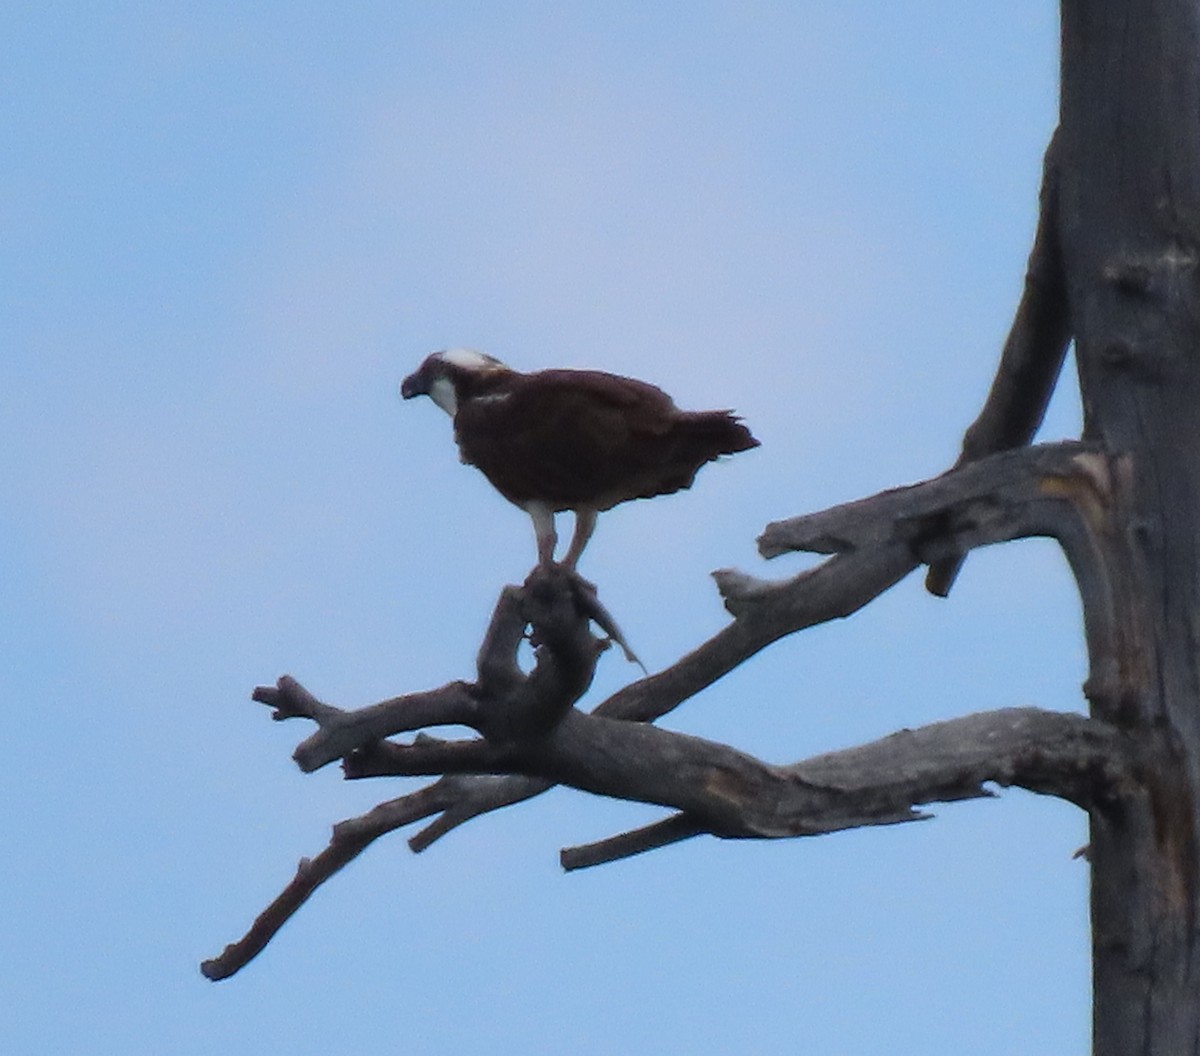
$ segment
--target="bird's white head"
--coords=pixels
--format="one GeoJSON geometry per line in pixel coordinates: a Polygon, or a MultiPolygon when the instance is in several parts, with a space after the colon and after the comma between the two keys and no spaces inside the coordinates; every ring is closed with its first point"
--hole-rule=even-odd
{"type": "Polygon", "coordinates": [[[472,382],[499,372],[508,372],[509,368],[496,358],[471,349],[455,348],[436,352],[428,356],[414,373],[405,378],[401,386],[401,395],[405,400],[420,395],[429,395],[436,405],[452,417],[456,414],[463,392],[472,382]]]}

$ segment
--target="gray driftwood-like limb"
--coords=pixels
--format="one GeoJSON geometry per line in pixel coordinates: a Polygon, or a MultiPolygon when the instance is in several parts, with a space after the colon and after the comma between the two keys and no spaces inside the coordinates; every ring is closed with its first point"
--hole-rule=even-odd
{"type": "MultiPolygon", "coordinates": [[[[653,721],[713,683],[750,656],[783,637],[816,624],[852,614],[912,571],[918,564],[905,547],[887,547],[878,552],[841,555],[783,582],[766,582],[730,572],[715,573],[718,585],[735,620],[672,666],[624,687],[594,709],[597,715],[643,722],[653,721]]],[[[478,785],[465,784],[463,802],[434,821],[409,841],[412,851],[419,853],[460,825],[486,813],[529,799],[553,787],[552,781],[516,775],[477,777],[478,785]]]]}
{"type": "Polygon", "coordinates": [[[202,963],[201,971],[208,979],[216,981],[230,977],[257,955],[321,884],[355,858],[378,837],[422,818],[452,808],[459,795],[454,786],[459,779],[447,777],[414,793],[380,804],[364,815],[341,822],[334,826],[330,843],[316,858],[300,860],[294,879],[256,919],[243,938],[227,946],[220,955],[202,963]]]}
{"type": "Polygon", "coordinates": [[[909,574],[918,564],[907,547],[902,545],[840,556],[783,581],[764,581],[724,569],[713,573],[728,610],[735,616],[734,621],[669,667],[620,689],[596,708],[596,714],[633,721],[655,721],[770,644],[803,629],[853,614],[909,574]]]}
{"type": "MultiPolygon", "coordinates": [[[[509,765],[598,794],[681,807],[681,813],[649,827],[562,853],[564,868],[577,869],[625,857],[704,833],[730,838],[785,838],[921,820],[921,805],[989,796],[988,782],[1054,795],[1087,809],[1114,801],[1131,767],[1122,735],[1105,723],[1075,714],[1020,708],[976,714],[890,735],[878,741],[785,766],[772,766],[727,746],[641,724],[570,712],[547,736],[508,747],[509,765]]],[[[293,880],[255,921],[245,936],[201,966],[209,979],[226,979],[255,957],[316,889],[382,835],[435,813],[463,810],[462,778],[448,775],[420,791],[383,804],[364,815],[336,825],[329,846],[315,858],[302,861],[293,880]]],[[[426,773],[442,764],[441,743],[387,746],[395,774],[426,773]]]]}
{"type": "MultiPolygon", "coordinates": [[[[290,676],[283,676],[275,687],[257,687],[252,698],[275,709],[275,718],[309,718],[320,727],[295,750],[294,757],[303,771],[316,769],[390,736],[437,725],[463,725],[500,740],[498,726],[517,722],[502,712],[538,710],[541,704],[521,707],[521,697],[546,698],[569,695],[571,704],[580,697],[592,677],[589,662],[599,655],[603,643],[580,638],[573,648],[573,677],[564,679],[553,650],[539,653],[539,666],[527,677],[516,664],[516,649],[523,637],[527,611],[519,602],[520,590],[509,587],[501,594],[478,659],[479,683],[452,682],[436,690],[402,695],[351,712],[320,702],[290,676]]],[[[768,645],[799,630],[852,614],[913,570],[918,564],[906,543],[837,557],[781,583],[764,581],[725,571],[715,574],[727,605],[738,618],[669,668],[624,687],[595,708],[598,715],[639,722],[655,721],[768,645]]],[[[593,610],[586,604],[576,613],[589,618],[593,610]]],[[[554,614],[548,609],[541,618],[551,620],[554,614]]]]}
{"type": "MultiPolygon", "coordinates": [[[[1096,548],[1105,531],[1098,513],[1106,496],[1096,495],[1099,457],[1087,444],[1059,444],[1003,454],[920,485],[895,490],[811,516],[769,526],[761,544],[768,555],[795,548],[838,553],[834,558],[785,582],[766,582],[732,572],[718,573],[718,581],[736,620],[668,669],[624,687],[598,707],[595,714],[651,722],[771,642],[793,631],[854,612],[902,577],[940,546],[954,551],[1027,534],[1052,534],[1063,541],[1093,615],[1112,609],[1096,548]],[[945,543],[946,536],[958,536],[959,542],[945,543]]],[[[525,777],[495,778],[473,798],[472,809],[432,827],[413,847],[421,849],[466,819],[484,813],[489,795],[504,806],[545,790],[552,783],[525,777]]],[[[1106,632],[1102,626],[1088,634],[1093,656],[1113,655],[1117,647],[1105,645],[1106,632]]]]}
{"type": "Polygon", "coordinates": [[[320,702],[289,676],[283,676],[274,687],[256,687],[251,699],[275,708],[275,718],[308,718],[318,723],[318,732],[301,743],[292,755],[301,770],[309,772],[346,755],[361,745],[399,733],[439,724],[455,724],[473,726],[478,722],[478,704],[466,683],[454,682],[435,690],[404,695],[353,711],[346,711],[320,702]]]}
{"type": "Polygon", "coordinates": [[[563,849],[560,853],[560,864],[565,871],[572,871],[608,863],[667,846],[706,833],[703,823],[681,812],[644,827],[588,844],[563,849]]]}
{"type": "Polygon", "coordinates": [[[864,500],[768,525],[760,539],[760,548],[768,557],[791,550],[846,554],[905,544],[925,562],[934,563],[984,545],[1032,536],[1053,537],[1063,548],[1080,593],[1090,664],[1084,692],[1102,716],[1116,715],[1137,692],[1135,653],[1127,623],[1131,606],[1128,589],[1126,541],[1112,527],[1120,515],[1120,496],[1129,493],[1132,467],[1129,457],[1109,455],[1095,444],[1063,442],[1009,450],[972,462],[925,483],[894,489],[864,500]]]}
{"type": "MultiPolygon", "coordinates": [[[[620,691],[588,716],[573,707],[587,689],[606,642],[590,633],[597,614],[594,588],[567,571],[546,566],[500,596],[477,660],[478,681],[395,698],[351,713],[323,703],[292,678],[255,691],[255,699],[274,707],[276,718],[306,717],[319,725],[295,755],[306,770],[342,756],[347,777],[441,775],[436,783],[337,827],[327,851],[302,865],[295,878],[241,940],[204,968],[211,978],[225,978],[257,953],[311,892],[381,835],[410,822],[435,817],[409,844],[418,851],[460,823],[561,784],[601,795],[657,804],[679,813],[658,824],[564,853],[564,864],[576,868],[634,854],[706,832],[726,838],[784,838],[921,819],[920,804],[988,795],[986,783],[1015,784],[1089,807],[1112,796],[1129,764],[1114,728],[1083,716],[1021,709],[968,716],[788,766],[771,765],[726,745],[659,729],[650,722],[760,648],[790,632],[853,612],[922,563],[980,545],[1028,535],[1050,535],[1061,542],[1086,598],[1092,659],[1121,651],[1114,635],[1116,600],[1108,575],[1112,546],[1108,515],[1120,462],[1082,444],[1061,444],[997,454],[928,482],[769,526],[759,544],[767,555],[798,549],[835,554],[823,564],[777,584],[726,571],[717,580],[735,621],[671,668],[620,691]],[[444,741],[420,733],[410,745],[388,741],[392,735],[438,725],[468,725],[483,736],[478,740],[444,741]],[[523,673],[516,657],[527,628],[535,650],[534,669],[523,673]]],[[[1094,666],[1089,682],[1104,683],[1094,666]]]]}
{"type": "MultiPolygon", "coordinates": [[[[915,808],[925,804],[989,796],[987,783],[1061,797],[1086,809],[1111,801],[1129,776],[1130,762],[1122,736],[1112,727],[1081,715],[1030,708],[1014,708],[970,715],[911,730],[904,730],[868,744],[817,756],[781,769],[813,789],[832,790],[856,805],[846,812],[878,819],[847,827],[924,818],[915,808]]],[[[645,827],[590,844],[565,849],[560,856],[565,870],[593,867],[713,831],[694,815],[682,812],[645,827]]]]}
{"type": "Polygon", "coordinates": [[[508,775],[461,775],[461,790],[452,803],[426,826],[409,838],[408,844],[413,853],[421,853],[439,839],[461,825],[479,816],[525,801],[550,789],[554,784],[543,779],[508,775]]]}
{"type": "Polygon", "coordinates": [[[867,744],[810,758],[788,768],[811,783],[837,788],[850,797],[881,797],[884,801],[945,802],[988,795],[985,783],[1017,787],[1067,800],[1086,810],[1111,803],[1131,773],[1132,761],[1126,740],[1116,728],[1084,715],[1024,707],[977,713],[895,733],[867,744]]]}
{"type": "MultiPolygon", "coordinates": [[[[735,620],[669,668],[624,687],[595,708],[596,715],[645,722],[656,720],[768,645],[794,632],[854,613],[912,571],[918,564],[904,544],[873,551],[840,555],[783,582],[763,581],[724,570],[714,574],[735,620]]],[[[483,814],[532,798],[554,786],[552,781],[516,775],[479,777],[477,785],[463,783],[461,809],[451,809],[408,842],[417,854],[460,825],[483,814]]],[[[520,632],[504,624],[504,618],[515,619],[519,610],[506,608],[512,601],[504,595],[493,617],[493,628],[502,627],[494,636],[500,647],[481,650],[481,673],[486,663],[493,679],[499,671],[512,671],[512,661],[504,650],[520,641],[520,632]]],[[[369,768],[393,752],[385,745],[379,751],[347,763],[347,776],[381,776],[369,768]]],[[[353,747],[365,748],[366,740],[353,747]]]]}
{"type": "Polygon", "coordinates": [[[920,561],[938,560],[947,552],[1037,535],[1064,539],[1081,516],[1078,497],[1060,482],[1093,478],[1093,460],[1102,458],[1098,448],[1082,443],[1064,442],[1004,452],[966,465],[926,482],[886,491],[869,498],[768,525],[759,539],[759,551],[768,558],[791,551],[837,554],[904,543],[920,561]]]}
{"type": "MultiPolygon", "coordinates": [[[[871,743],[784,766],[771,765],[726,745],[640,723],[629,723],[571,710],[546,736],[476,757],[480,768],[499,768],[610,797],[662,805],[680,810],[696,830],[728,838],[786,838],[918,819],[917,804],[985,797],[984,782],[1016,786],[1065,799],[1087,809],[1099,801],[1108,801],[1126,768],[1120,737],[1110,725],[1078,714],[1018,708],[975,714],[897,733],[871,743]]],[[[446,761],[443,752],[418,745],[389,745],[386,765],[381,761],[375,773],[405,776],[437,774],[446,761]]],[[[458,764],[472,765],[463,755],[458,764]]]]}
{"type": "MultiPolygon", "coordinates": [[[[1057,131],[1045,153],[1036,235],[1027,266],[1023,290],[988,397],[980,413],[965,433],[957,466],[1031,442],[1042,421],[1056,385],[1071,338],[1066,281],[1059,236],[1059,139],[1057,131]]],[[[926,588],[935,595],[947,596],[966,555],[960,553],[932,563],[926,578],[926,588]]]]}
{"type": "MultiPolygon", "coordinates": [[[[1004,453],[911,487],[896,489],[820,513],[771,524],[759,541],[767,557],[799,548],[838,556],[783,582],[767,582],[731,572],[717,573],[718,583],[736,620],[671,667],[625,687],[596,708],[597,715],[652,722],[768,644],[796,631],[856,611],[916,567],[921,560],[1023,535],[1050,534],[1063,540],[1085,593],[1100,598],[1106,592],[1092,550],[1103,525],[1081,532],[1082,515],[1103,502],[1085,494],[1099,457],[1088,445],[1066,443],[1004,453]]],[[[305,763],[327,762],[390,735],[415,728],[413,698],[436,707],[436,695],[445,693],[444,706],[468,709],[466,684],[455,683],[431,694],[406,696],[349,714],[331,708],[330,734],[323,729],[303,743],[305,763]],[[345,720],[347,714],[369,716],[360,726],[345,720]]],[[[502,704],[489,709],[493,714],[515,708],[512,694],[525,688],[526,678],[516,665],[515,652],[525,628],[521,591],[507,587],[497,606],[478,661],[480,680],[502,704]]],[[[515,778],[494,780],[474,798],[472,809],[430,829],[421,849],[462,821],[485,812],[489,795],[500,807],[546,790],[549,782],[515,778]]],[[[481,727],[477,702],[475,716],[447,712],[440,721],[481,727]]],[[[1102,613],[1112,605],[1089,605],[1089,611],[1102,613]]],[[[438,723],[438,716],[425,714],[426,726],[438,723]]],[[[586,643],[575,650],[586,658],[586,643]]]]}

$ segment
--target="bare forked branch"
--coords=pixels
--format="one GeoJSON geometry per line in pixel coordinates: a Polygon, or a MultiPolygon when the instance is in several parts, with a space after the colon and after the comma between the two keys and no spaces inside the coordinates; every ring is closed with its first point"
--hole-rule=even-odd
{"type": "Polygon", "coordinates": [[[1092,478],[1094,470],[1090,461],[1101,458],[1098,449],[1083,443],[1065,442],[1005,452],[967,465],[926,482],[885,491],[870,498],[770,524],[759,538],[759,551],[769,558],[790,551],[838,554],[896,544],[906,545],[917,560],[925,562],[941,559],[946,553],[1025,537],[1050,535],[1071,549],[1075,526],[1087,511],[1055,481],[1092,478]]]}
{"type": "Polygon", "coordinates": [[[618,691],[589,715],[576,710],[607,642],[590,633],[593,622],[619,636],[591,586],[558,566],[536,568],[523,586],[503,589],[477,659],[477,678],[347,711],[322,703],[291,677],[255,691],[255,699],[272,707],[276,718],[307,718],[319,727],[294,753],[300,768],[309,771],[341,757],[347,778],[437,775],[435,783],[336,826],[330,844],[317,858],[302,862],[296,876],[241,940],[203,967],[209,978],[225,978],[251,959],[315,889],[376,838],[414,821],[435,819],[409,842],[418,851],[463,822],[561,784],[602,795],[657,804],[676,812],[657,824],[562,853],[566,869],[600,864],[706,833],[728,838],[782,838],[921,819],[920,805],[989,795],[985,784],[1017,785],[1091,807],[1113,794],[1129,766],[1120,736],[1104,722],[1070,714],[1016,708],[959,718],[786,766],[768,764],[729,746],[657,728],[652,722],[768,644],[794,631],[849,614],[882,593],[919,564],[986,544],[1029,535],[1049,535],[1061,541],[1084,593],[1096,603],[1089,638],[1103,656],[1107,610],[1113,607],[1106,510],[1114,499],[1114,463],[1083,444],[1059,444],[1002,453],[914,486],[768,526],[759,543],[766,556],[800,549],[835,555],[784,582],[769,582],[726,570],[716,577],[734,621],[673,666],[618,691]],[[442,740],[421,732],[407,745],[387,738],[443,725],[466,725],[481,735],[471,740],[442,740]],[[521,670],[516,653],[527,632],[536,649],[533,671],[521,670]]]}
{"type": "MultiPolygon", "coordinates": [[[[510,756],[510,764],[549,774],[553,781],[603,794],[685,807],[682,811],[656,824],[593,844],[564,850],[560,861],[569,870],[603,864],[705,833],[732,838],[785,838],[924,819],[920,805],[989,796],[987,784],[1014,785],[1063,798],[1086,808],[1109,801],[1124,782],[1129,765],[1121,736],[1109,725],[1080,715],[1023,708],[977,714],[895,734],[872,743],[778,768],[724,746],[640,724],[570,713],[547,738],[510,756]]],[[[201,967],[209,979],[226,979],[251,960],[317,888],[382,835],[440,812],[443,826],[527,797],[550,784],[536,778],[447,775],[429,786],[336,825],[328,847],[315,858],[302,860],[294,878],[240,939],[201,967]]],[[[429,743],[376,745],[375,775],[435,772],[446,763],[445,748],[480,746],[479,766],[500,762],[483,741],[454,746],[428,739],[429,743]]]]}

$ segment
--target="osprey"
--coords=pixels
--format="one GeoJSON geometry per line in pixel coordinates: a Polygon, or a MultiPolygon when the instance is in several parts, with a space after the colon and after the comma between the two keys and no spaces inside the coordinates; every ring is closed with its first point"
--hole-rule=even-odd
{"type": "Polygon", "coordinates": [[[628,500],[668,494],[690,487],[700,466],[719,457],[756,447],[759,443],[731,411],[684,412],[661,389],[642,381],[598,371],[556,369],[524,374],[483,353],[459,348],[432,353],[400,386],[403,399],[427,394],[452,420],[462,462],[478,467],[502,495],[532,517],[540,563],[551,563],[557,541],[553,514],[567,509],[575,512],[575,531],[562,563],[573,570],[592,533],[598,513],[628,500]]]}

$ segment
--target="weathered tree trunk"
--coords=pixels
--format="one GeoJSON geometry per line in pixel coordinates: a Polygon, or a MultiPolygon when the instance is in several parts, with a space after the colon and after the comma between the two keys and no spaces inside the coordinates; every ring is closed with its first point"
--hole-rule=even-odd
{"type": "Polygon", "coordinates": [[[1124,559],[1112,568],[1116,630],[1103,655],[1094,655],[1087,690],[1093,714],[1125,731],[1137,747],[1133,782],[1108,806],[1092,810],[1091,841],[1094,966],[1094,1051],[1099,1056],[1200,1052],[1200,946],[1196,929],[1200,791],[1200,273],[1200,6],[1195,0],[1063,0],[1061,120],[1053,172],[1058,207],[1057,232],[1077,357],[1087,439],[1122,459],[1129,472],[1115,474],[1112,513],[1124,559]]]}

